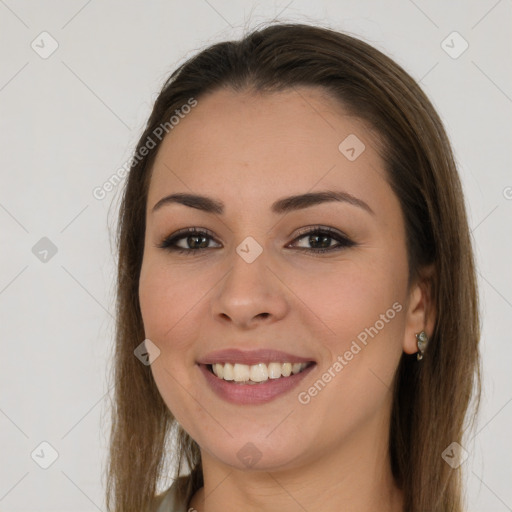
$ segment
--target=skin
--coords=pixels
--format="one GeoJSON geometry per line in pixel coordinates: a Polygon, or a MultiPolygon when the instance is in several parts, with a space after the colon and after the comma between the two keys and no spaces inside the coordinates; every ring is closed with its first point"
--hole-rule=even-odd
{"type": "MultiPolygon", "coordinates": [[[[415,334],[423,329],[432,334],[434,317],[426,279],[418,279],[409,288],[404,222],[399,202],[387,181],[375,134],[365,123],[346,114],[341,105],[321,89],[304,87],[266,95],[222,89],[199,99],[198,104],[164,139],[155,161],[148,194],[145,244],[139,291],[145,333],[162,351],[151,367],[159,391],[174,416],[201,448],[205,483],[188,504],[199,512],[320,510],[353,512],[402,510],[402,494],[393,481],[388,454],[388,434],[392,395],[390,389],[402,352],[417,352],[415,334]],[[218,398],[206,384],[195,361],[212,351],[233,347],[243,349],[272,348],[313,359],[318,363],[297,388],[264,405],[235,405],[218,398]],[[373,325],[397,302],[403,307],[308,404],[300,404],[297,394],[308,390],[365,329],[373,325]],[[279,198],[322,190],[344,190],[366,203],[374,213],[345,202],[327,202],[276,216],[270,205],[279,198]],[[157,247],[160,242],[181,228],[204,227],[215,235],[204,252],[185,255],[157,247]],[[357,245],[328,253],[307,254],[301,248],[316,248],[298,230],[311,225],[329,226],[346,234],[357,245]],[[152,208],[163,196],[179,192],[207,195],[223,202],[226,209],[221,216],[179,204],[168,204],[152,213],[152,208]],[[337,147],[350,134],[355,134],[367,147],[355,161],[349,161],[337,147]],[[264,250],[250,265],[236,253],[235,248],[250,235],[264,250]],[[236,455],[250,441],[262,456],[250,469],[236,455]]],[[[185,236],[179,245],[190,249],[185,236]]],[[[337,246],[334,237],[326,245],[337,246]]]]}

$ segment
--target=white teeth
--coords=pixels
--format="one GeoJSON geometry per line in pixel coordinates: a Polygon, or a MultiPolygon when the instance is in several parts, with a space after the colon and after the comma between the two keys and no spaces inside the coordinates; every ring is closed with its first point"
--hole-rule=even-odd
{"type": "Polygon", "coordinates": [[[287,377],[291,374],[292,368],[292,364],[290,363],[284,363],[282,366],[282,371],[281,369],[282,376],[287,377]]]}
{"type": "MultiPolygon", "coordinates": [[[[213,366],[214,372],[219,378],[223,378],[224,376],[224,366],[220,364],[214,364],[213,366]]],[[[228,380],[232,380],[230,379],[225,379],[228,380]]]]}
{"type": "Polygon", "coordinates": [[[260,363],[253,365],[248,365],[236,363],[235,364],[227,363],[223,364],[217,363],[211,365],[214,374],[219,378],[229,381],[252,383],[266,382],[269,379],[277,379],[299,373],[307,367],[308,363],[287,363],[272,362],[268,364],[260,363]]]}
{"type": "Polygon", "coordinates": [[[301,368],[301,363],[293,363],[292,368],[292,373],[295,374],[299,373],[302,367],[301,368]]]}
{"type": "Polygon", "coordinates": [[[268,370],[267,365],[261,363],[256,365],[252,365],[250,368],[250,380],[254,382],[262,382],[268,380],[268,370]]]}
{"type": "Polygon", "coordinates": [[[235,364],[233,368],[234,380],[237,382],[241,382],[248,381],[250,378],[250,368],[248,365],[240,364],[235,364]]]}
{"type": "Polygon", "coordinates": [[[271,379],[281,378],[281,371],[282,365],[279,363],[273,362],[268,365],[268,377],[271,379]]]}
{"type": "MultiPolygon", "coordinates": [[[[216,364],[215,367],[219,367],[219,366],[224,369],[222,369],[223,374],[221,377],[219,374],[215,374],[219,377],[222,378],[227,381],[232,381],[234,380],[234,376],[233,365],[229,363],[224,364],[226,365],[218,364],[216,364]]],[[[214,371],[215,373],[215,369],[214,367],[214,371]]]]}

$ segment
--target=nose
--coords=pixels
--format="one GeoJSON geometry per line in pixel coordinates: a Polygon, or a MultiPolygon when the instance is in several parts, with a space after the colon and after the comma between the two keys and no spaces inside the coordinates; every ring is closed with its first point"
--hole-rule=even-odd
{"type": "Polygon", "coordinates": [[[272,323],[281,319],[287,314],[289,307],[284,288],[272,269],[267,266],[268,262],[264,251],[252,264],[247,262],[235,252],[232,267],[220,284],[211,301],[212,314],[215,320],[244,329],[251,329],[263,323],[272,323]]]}

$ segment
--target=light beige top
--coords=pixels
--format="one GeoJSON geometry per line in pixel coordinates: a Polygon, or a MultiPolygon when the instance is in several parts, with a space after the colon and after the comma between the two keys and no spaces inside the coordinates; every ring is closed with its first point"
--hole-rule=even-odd
{"type": "Polygon", "coordinates": [[[156,498],[154,512],[188,512],[187,508],[188,504],[187,502],[178,503],[176,495],[177,483],[177,479],[170,487],[156,498]]]}

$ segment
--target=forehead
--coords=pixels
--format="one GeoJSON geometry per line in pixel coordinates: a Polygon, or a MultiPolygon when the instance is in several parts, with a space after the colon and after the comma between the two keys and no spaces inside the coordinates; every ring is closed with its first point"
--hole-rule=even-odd
{"type": "MultiPolygon", "coordinates": [[[[219,90],[198,99],[197,106],[184,116],[163,141],[156,157],[149,189],[148,207],[156,202],[161,194],[176,190],[218,195],[227,199],[250,200],[263,204],[272,198],[292,193],[303,193],[317,188],[344,187],[348,192],[367,196],[368,201],[382,199],[383,185],[387,185],[383,164],[377,149],[378,140],[374,131],[363,121],[347,113],[339,102],[321,88],[302,87],[270,93],[236,92],[230,89],[219,90]]],[[[384,188],[384,192],[391,193],[391,188],[384,188]]]]}

